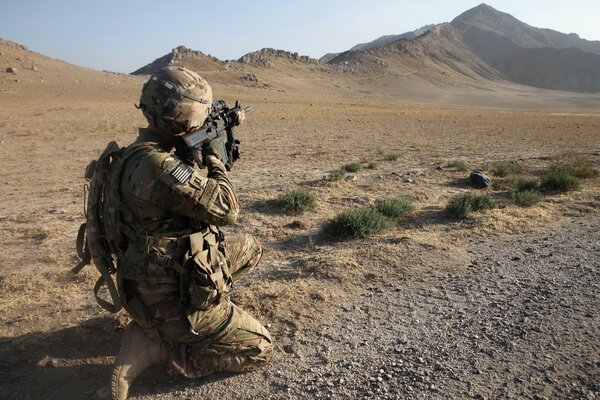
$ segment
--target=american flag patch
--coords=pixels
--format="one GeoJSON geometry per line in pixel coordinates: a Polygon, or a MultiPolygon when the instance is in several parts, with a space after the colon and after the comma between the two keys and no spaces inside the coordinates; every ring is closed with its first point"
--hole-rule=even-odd
{"type": "Polygon", "coordinates": [[[193,171],[192,167],[184,163],[180,163],[175,169],[172,173],[172,176],[178,181],[183,184],[187,183],[192,175],[193,171]]]}

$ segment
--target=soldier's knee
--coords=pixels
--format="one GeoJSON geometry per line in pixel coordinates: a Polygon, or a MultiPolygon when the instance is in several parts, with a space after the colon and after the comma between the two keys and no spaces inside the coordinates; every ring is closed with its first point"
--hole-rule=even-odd
{"type": "Polygon", "coordinates": [[[263,251],[262,245],[260,243],[255,237],[249,235],[249,239],[251,244],[250,247],[250,251],[251,251],[253,255],[248,264],[249,264],[249,268],[251,268],[257,265],[262,257],[263,251]]]}
{"type": "Polygon", "coordinates": [[[244,235],[243,241],[244,241],[242,258],[243,264],[239,272],[240,274],[248,271],[252,269],[258,265],[262,256],[263,252],[262,246],[256,238],[250,235],[244,235]]]}

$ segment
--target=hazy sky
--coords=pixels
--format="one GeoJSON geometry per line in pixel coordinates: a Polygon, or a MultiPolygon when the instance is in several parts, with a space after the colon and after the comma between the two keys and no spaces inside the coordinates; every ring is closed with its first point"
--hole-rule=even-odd
{"type": "MultiPolygon", "coordinates": [[[[236,59],[249,52],[268,47],[293,51],[319,58],[326,53],[346,50],[358,43],[371,41],[382,35],[403,33],[431,23],[449,22],[456,16],[481,3],[476,0],[320,0],[287,1],[283,0],[247,1],[232,0],[228,1],[174,0],[169,1],[105,0],[0,0],[0,38],[15,41],[34,51],[75,64],[103,70],[130,72],[169,52],[172,48],[182,45],[224,59],[236,59]]],[[[486,3],[533,26],[553,29],[567,33],[574,32],[589,40],[600,40],[600,0],[488,0],[486,3]]]]}

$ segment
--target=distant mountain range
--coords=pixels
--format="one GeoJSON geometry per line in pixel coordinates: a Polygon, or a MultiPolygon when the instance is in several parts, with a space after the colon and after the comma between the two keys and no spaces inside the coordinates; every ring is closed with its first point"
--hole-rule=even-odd
{"type": "Polygon", "coordinates": [[[485,4],[482,4],[460,15],[449,23],[425,26],[416,30],[397,35],[387,35],[370,42],[358,44],[343,53],[328,53],[319,60],[281,50],[265,49],[245,55],[238,60],[226,62],[183,47],[176,48],[172,52],[137,70],[132,74],[149,74],[167,65],[186,64],[202,73],[207,68],[211,71],[223,70],[237,63],[244,63],[259,67],[269,68],[275,59],[314,67],[318,63],[325,69],[375,76],[384,75],[401,77],[414,74],[434,82],[450,82],[454,79],[467,79],[506,80],[517,83],[542,88],[571,91],[600,92],[600,41],[591,41],[580,38],[576,33],[566,34],[549,29],[535,28],[485,4]]]}

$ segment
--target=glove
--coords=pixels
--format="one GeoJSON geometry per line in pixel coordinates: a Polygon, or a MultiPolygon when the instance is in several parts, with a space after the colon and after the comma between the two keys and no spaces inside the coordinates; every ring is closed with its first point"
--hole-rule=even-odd
{"type": "Polygon", "coordinates": [[[203,160],[203,164],[207,166],[206,159],[210,155],[214,156],[224,163],[225,158],[223,153],[224,149],[222,147],[221,143],[218,139],[214,139],[209,142],[203,145],[202,152],[203,160]]]}
{"type": "Polygon", "coordinates": [[[245,111],[244,109],[240,109],[235,111],[235,126],[238,126],[242,124],[246,119],[245,115],[245,111]]]}

